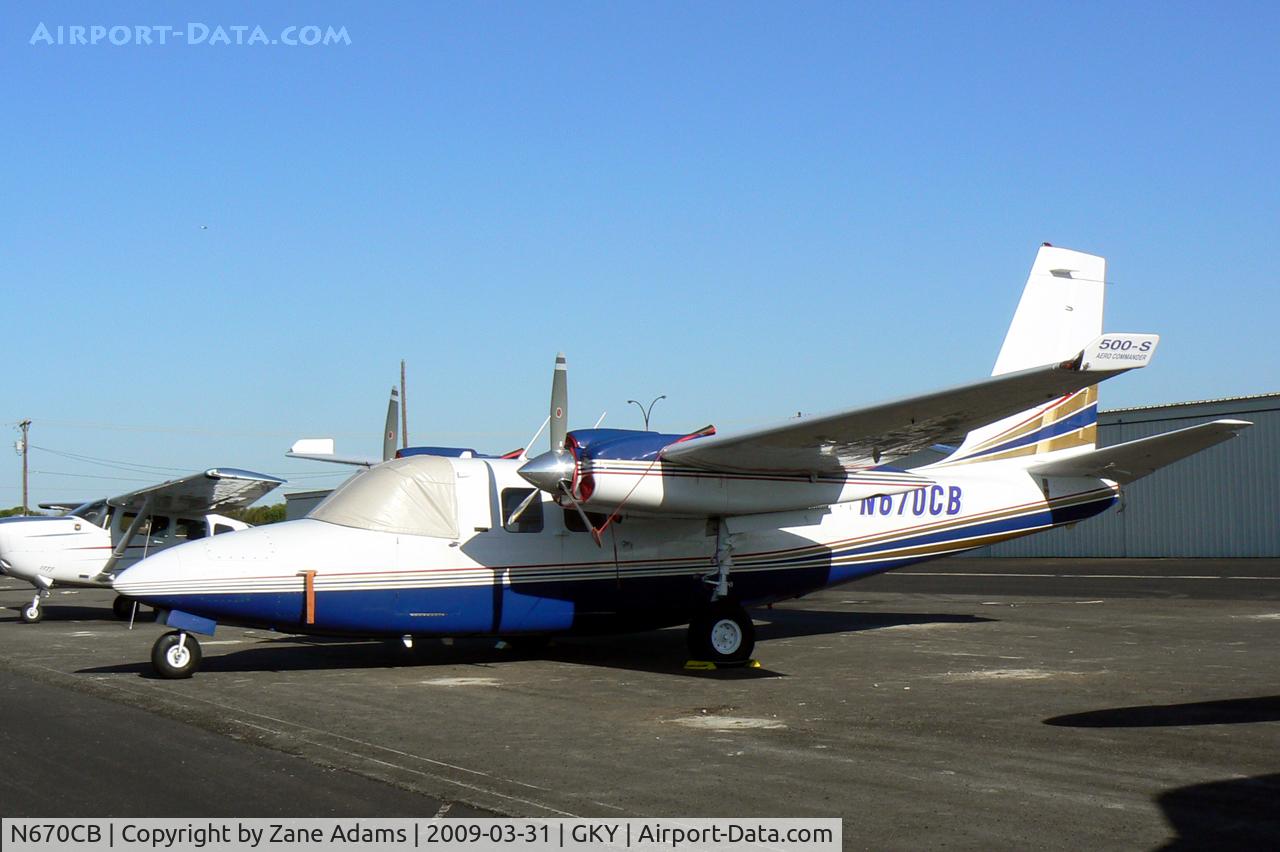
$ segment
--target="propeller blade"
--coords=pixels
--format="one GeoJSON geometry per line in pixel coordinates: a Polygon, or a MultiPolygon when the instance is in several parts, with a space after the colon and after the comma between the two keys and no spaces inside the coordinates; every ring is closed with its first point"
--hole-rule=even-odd
{"type": "Polygon", "coordinates": [[[567,432],[567,366],[564,353],[557,353],[553,377],[550,411],[550,428],[549,432],[551,451],[558,453],[564,449],[567,432]]]}
{"type": "Polygon", "coordinates": [[[603,548],[601,535],[583,509],[579,503],[574,499],[566,486],[562,482],[559,486],[559,493],[571,503],[579,515],[586,529],[590,530],[594,541],[598,547],[603,548]]]}
{"type": "Polygon", "coordinates": [[[529,448],[533,446],[542,433],[543,430],[546,429],[551,419],[548,416],[542,423],[533,436],[525,443],[518,456],[518,459],[523,461],[529,459],[528,452],[529,448]]]}
{"type": "Polygon", "coordinates": [[[505,526],[510,527],[515,525],[522,514],[540,495],[540,490],[534,489],[528,495],[506,519],[505,526]]]}
{"type": "Polygon", "coordinates": [[[391,392],[385,425],[382,458],[384,462],[395,457],[397,445],[399,414],[399,390],[393,386],[391,392]]]}

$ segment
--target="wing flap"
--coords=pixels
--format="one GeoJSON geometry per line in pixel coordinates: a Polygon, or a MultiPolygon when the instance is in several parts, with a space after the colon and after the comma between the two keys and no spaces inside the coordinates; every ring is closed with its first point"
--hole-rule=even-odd
{"type": "Polygon", "coordinates": [[[1140,439],[1033,466],[1028,471],[1038,476],[1062,476],[1104,478],[1125,484],[1146,476],[1158,469],[1232,438],[1253,424],[1247,421],[1223,419],[1158,435],[1140,439]]]}
{"type": "Polygon", "coordinates": [[[139,512],[150,499],[151,512],[165,514],[193,514],[200,515],[237,509],[247,507],[286,481],[264,474],[231,468],[211,469],[111,498],[107,502],[115,507],[139,512]]]}
{"type": "Polygon", "coordinates": [[[1156,336],[1108,334],[1096,339],[1071,361],[998,375],[968,384],[860,408],[786,422],[741,433],[710,436],[668,446],[661,451],[662,459],[714,471],[732,472],[759,471],[826,473],[859,469],[900,458],[936,444],[955,443],[972,430],[1093,385],[1132,369],[1146,366],[1154,349],[1156,336]],[[1085,360],[1108,340],[1151,340],[1142,360],[1085,360]]]}

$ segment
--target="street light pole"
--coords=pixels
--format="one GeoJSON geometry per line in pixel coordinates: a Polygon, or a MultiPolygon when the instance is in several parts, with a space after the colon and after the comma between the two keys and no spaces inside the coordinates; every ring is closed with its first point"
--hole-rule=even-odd
{"type": "Polygon", "coordinates": [[[641,409],[644,420],[644,431],[649,431],[649,427],[650,415],[653,408],[657,401],[667,398],[665,395],[660,395],[650,402],[647,408],[642,404],[636,400],[628,400],[628,404],[635,404],[641,409]]]}
{"type": "Polygon", "coordinates": [[[28,482],[28,434],[31,423],[31,419],[25,419],[18,424],[22,432],[22,513],[24,516],[29,515],[28,482]]]}

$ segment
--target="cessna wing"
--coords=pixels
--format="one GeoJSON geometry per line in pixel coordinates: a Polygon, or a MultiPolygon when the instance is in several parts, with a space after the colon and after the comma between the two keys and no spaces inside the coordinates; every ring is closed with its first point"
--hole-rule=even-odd
{"type": "Polygon", "coordinates": [[[283,479],[263,474],[232,468],[212,469],[107,499],[109,505],[131,511],[167,514],[200,514],[217,513],[247,507],[283,483],[283,479]]]}
{"type": "Polygon", "coordinates": [[[954,443],[974,429],[1042,403],[1046,403],[1149,363],[1158,342],[1157,335],[1109,334],[1096,339],[1070,361],[1005,374],[948,389],[851,410],[790,421],[770,427],[679,442],[663,448],[661,459],[715,472],[773,472],[822,474],[865,468],[902,457],[940,443],[954,443]]]}

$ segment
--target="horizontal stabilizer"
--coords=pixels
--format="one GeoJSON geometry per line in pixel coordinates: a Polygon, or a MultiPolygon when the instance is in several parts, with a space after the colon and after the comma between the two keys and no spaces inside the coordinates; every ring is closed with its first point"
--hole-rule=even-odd
{"type": "Polygon", "coordinates": [[[39,508],[49,510],[58,510],[64,512],[68,512],[85,504],[92,501],[86,500],[79,501],[42,502],[37,504],[39,508]]]}
{"type": "Polygon", "coordinates": [[[1136,440],[1033,466],[1028,470],[1036,476],[1062,476],[1104,478],[1124,484],[1141,478],[1161,468],[1236,436],[1253,424],[1247,421],[1223,419],[1163,434],[1136,440]]]}
{"type": "Polygon", "coordinates": [[[367,457],[342,456],[334,455],[335,443],[333,438],[305,438],[297,440],[285,455],[290,458],[319,461],[356,466],[371,467],[379,463],[379,460],[367,457]]]}

